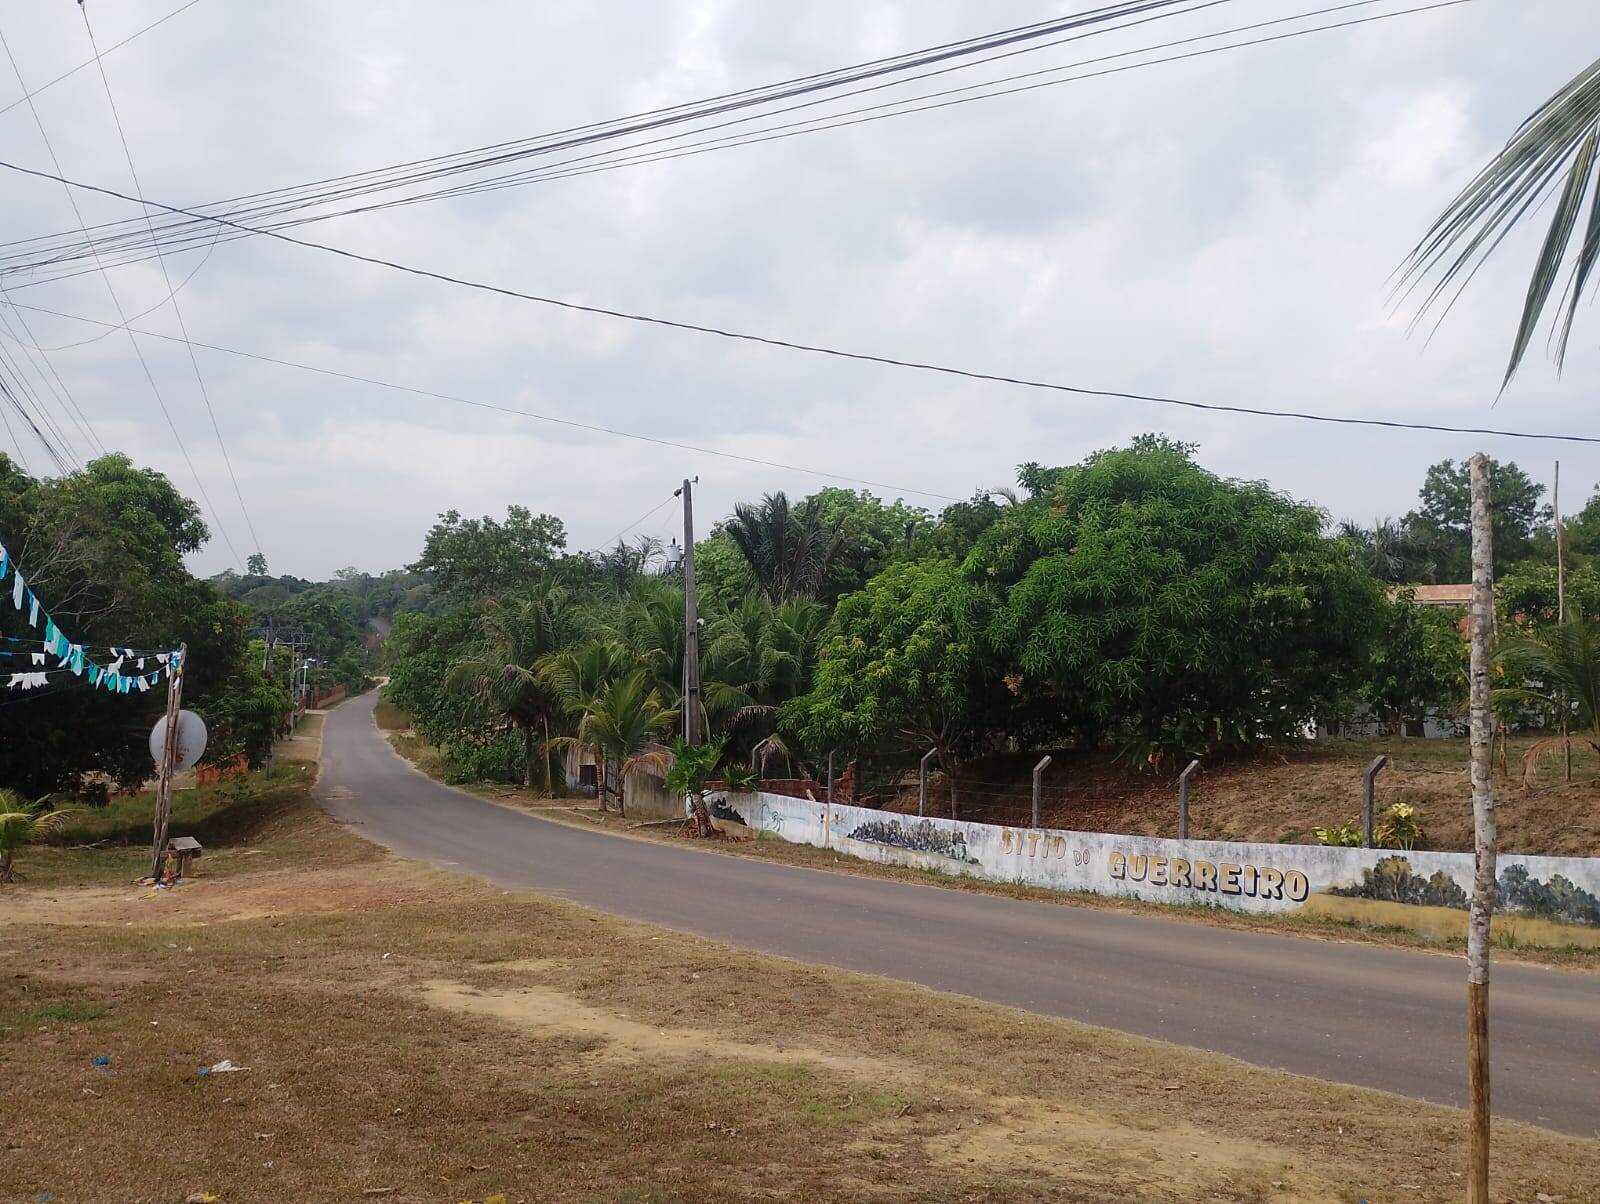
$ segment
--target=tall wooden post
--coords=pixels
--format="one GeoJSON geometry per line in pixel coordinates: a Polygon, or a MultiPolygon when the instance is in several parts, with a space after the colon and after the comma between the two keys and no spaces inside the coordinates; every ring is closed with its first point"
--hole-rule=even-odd
{"type": "Polygon", "coordinates": [[[1470,906],[1467,951],[1468,973],[1468,1004],[1469,1134],[1468,1204],[1489,1204],[1490,1084],[1488,1010],[1490,928],[1496,889],[1497,838],[1491,770],[1490,643],[1493,620],[1493,561],[1488,462],[1481,452],[1470,460],[1472,586],[1470,674],[1471,777],[1475,842],[1474,882],[1470,906]]]}
{"type": "MultiPolygon", "coordinates": [[[[1558,624],[1565,624],[1566,618],[1564,579],[1564,536],[1560,509],[1559,486],[1560,465],[1557,460],[1554,467],[1553,516],[1558,575],[1558,624]]],[[[1564,780],[1570,784],[1572,777],[1571,743],[1569,733],[1570,703],[1564,692],[1560,695],[1562,710],[1560,728],[1563,741],[1564,765],[1564,780]]]]}
{"type": "Polygon", "coordinates": [[[181,710],[183,679],[186,663],[186,642],[180,646],[176,664],[169,661],[165,728],[159,772],[157,795],[153,829],[152,864],[151,876],[159,881],[167,837],[171,806],[172,780],[177,759],[178,739],[178,718],[181,710]]]}
{"type": "Polygon", "coordinates": [[[937,753],[937,747],[929,750],[921,759],[919,767],[919,805],[918,816],[925,816],[927,807],[928,787],[928,768],[929,762],[937,753]]]}

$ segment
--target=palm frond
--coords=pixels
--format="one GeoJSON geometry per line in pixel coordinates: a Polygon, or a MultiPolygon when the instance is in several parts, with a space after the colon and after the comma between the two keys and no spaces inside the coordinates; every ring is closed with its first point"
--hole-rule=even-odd
{"type": "Polygon", "coordinates": [[[1557,366],[1563,366],[1573,320],[1591,278],[1600,243],[1600,64],[1597,59],[1557,92],[1523,123],[1500,153],[1486,164],[1438,217],[1402,265],[1399,286],[1406,295],[1426,281],[1433,281],[1416,315],[1419,321],[1453,289],[1456,297],[1503,241],[1548,195],[1558,195],[1547,234],[1533,268],[1502,385],[1508,384],[1520,365],[1543,316],[1566,259],[1575,252],[1575,261],[1561,301],[1566,313],[1558,322],[1557,366]],[[1585,198],[1589,197],[1589,218],[1580,243],[1572,246],[1585,198]]]}

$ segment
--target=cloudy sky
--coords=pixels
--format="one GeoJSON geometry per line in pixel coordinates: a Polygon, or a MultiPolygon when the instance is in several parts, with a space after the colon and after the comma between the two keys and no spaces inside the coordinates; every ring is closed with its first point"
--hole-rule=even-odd
{"type": "MultiPolygon", "coordinates": [[[[528,292],[837,347],[1083,386],[1335,414],[1600,435],[1600,314],[1585,315],[1563,378],[1537,354],[1498,404],[1495,397],[1537,230],[1511,241],[1428,342],[1387,302],[1389,275],[1436,212],[1529,111],[1600,52],[1600,7],[1585,0],[1475,0],[1457,7],[761,145],[318,223],[296,233],[343,248],[528,292]]],[[[767,349],[499,298],[258,238],[168,258],[192,339],[470,399],[795,466],[785,470],[618,438],[200,349],[198,359],[254,528],[274,570],[319,578],[346,564],[375,571],[411,560],[437,512],[501,513],[509,502],[562,515],[577,549],[605,542],[698,473],[702,522],[766,491],[810,492],[834,473],[929,506],[1012,480],[1017,462],[1068,463],[1148,429],[1199,442],[1202,462],[1364,521],[1409,509],[1427,464],[1483,448],[1547,478],[1560,457],[1573,508],[1600,482],[1600,448],[1302,424],[1031,390],[767,349]]],[[[559,130],[1043,20],[1089,6],[1028,0],[815,0],[803,5],[610,0],[574,5],[202,1],[103,60],[146,195],[182,206],[559,130]]],[[[105,442],[198,490],[124,333],[12,309],[105,442]]],[[[254,548],[183,345],[141,337],[148,365],[237,556],[219,535],[194,561],[206,573],[235,564],[254,548]]],[[[1199,11],[876,94],[852,105],[1045,68],[1323,7],[1332,0],[1225,0],[1199,11]]],[[[130,192],[129,175],[99,76],[91,67],[39,94],[37,113],[68,177],[130,192]]],[[[88,58],[88,37],[72,0],[0,3],[0,30],[30,90],[88,58]]],[[[4,241],[72,230],[76,221],[58,184],[5,172],[4,241]]],[[[54,283],[5,278],[9,300],[115,322],[107,281],[90,273],[54,283]]],[[[179,6],[179,0],[88,1],[102,48],[179,6]]],[[[48,170],[51,162],[28,104],[0,113],[0,159],[48,170]]],[[[125,313],[148,310],[168,295],[159,266],[147,261],[108,273],[125,313]]],[[[80,193],[89,223],[139,216],[127,203],[80,193]]],[[[144,331],[177,332],[171,305],[135,321],[144,331]]],[[[668,535],[674,512],[663,506],[632,531],[668,535]]],[[[23,94],[8,62],[0,61],[0,106],[23,94]]],[[[1388,0],[1316,24],[1423,2],[1388,0]]],[[[38,471],[45,454],[18,430],[21,452],[38,471]]]]}

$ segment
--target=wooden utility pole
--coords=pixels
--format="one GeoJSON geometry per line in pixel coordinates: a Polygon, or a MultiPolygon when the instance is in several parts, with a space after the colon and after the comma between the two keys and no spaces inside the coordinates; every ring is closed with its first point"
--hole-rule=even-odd
{"type": "Polygon", "coordinates": [[[177,759],[179,715],[181,711],[183,679],[186,660],[186,642],[180,646],[175,664],[169,659],[165,729],[160,764],[157,796],[153,830],[152,865],[151,876],[159,882],[167,837],[171,806],[172,780],[177,759]]]}
{"type": "Polygon", "coordinates": [[[1493,559],[1488,460],[1481,452],[1470,460],[1472,586],[1470,676],[1471,778],[1475,843],[1474,881],[1470,906],[1467,948],[1468,978],[1469,1157],[1467,1204],[1489,1204],[1490,1081],[1488,1017],[1489,940],[1496,885],[1497,838],[1491,770],[1490,645],[1493,621],[1493,559]]]}
{"type": "MultiPolygon", "coordinates": [[[[1558,576],[1558,624],[1565,624],[1566,616],[1564,582],[1564,536],[1561,518],[1559,494],[1559,460],[1554,465],[1553,513],[1558,576]]],[[[1564,691],[1561,696],[1561,733],[1563,741],[1564,763],[1564,780],[1570,784],[1572,777],[1571,746],[1568,727],[1570,705],[1564,691]]]]}
{"type": "Polygon", "coordinates": [[[684,546],[683,562],[685,615],[683,704],[684,708],[684,738],[691,746],[700,744],[703,738],[699,652],[699,629],[694,562],[694,545],[692,488],[698,477],[684,480],[679,492],[683,500],[684,546]]]}

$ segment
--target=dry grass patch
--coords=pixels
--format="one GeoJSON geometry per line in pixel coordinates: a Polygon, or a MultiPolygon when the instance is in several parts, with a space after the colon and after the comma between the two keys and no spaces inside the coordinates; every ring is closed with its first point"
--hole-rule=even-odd
{"type": "MultiPolygon", "coordinates": [[[[150,901],[110,891],[27,887],[0,897],[10,921],[0,928],[0,1102],[7,1124],[0,1179],[18,1197],[127,1204],[211,1191],[226,1201],[346,1201],[387,1186],[396,1202],[479,1199],[501,1190],[513,1200],[1325,1201],[1458,1199],[1463,1126],[1458,1113],[876,979],[764,957],[393,860],[325,820],[301,796],[259,820],[192,885],[150,901]],[[227,1057],[248,1071],[200,1077],[197,1070],[227,1057]],[[127,1140],[131,1123],[162,1142],[127,1140]]],[[[1496,1129],[1500,1197],[1600,1201],[1600,1146],[1503,1122],[1496,1129]]]]}

